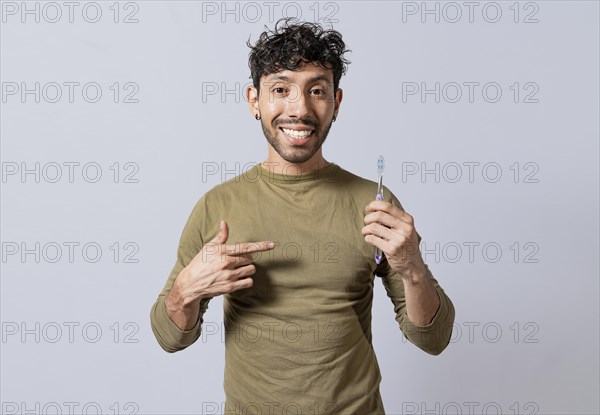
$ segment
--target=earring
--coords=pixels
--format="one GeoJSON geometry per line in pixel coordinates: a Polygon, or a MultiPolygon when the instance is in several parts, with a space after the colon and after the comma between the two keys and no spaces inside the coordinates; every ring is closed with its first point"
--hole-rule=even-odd
{"type": "Polygon", "coordinates": [[[335,122],[337,118],[335,117],[337,116],[333,116],[332,122],[335,122]]]}
{"type": "Polygon", "coordinates": [[[260,120],[261,118],[259,114],[255,114],[255,118],[256,120],[260,120]]]}

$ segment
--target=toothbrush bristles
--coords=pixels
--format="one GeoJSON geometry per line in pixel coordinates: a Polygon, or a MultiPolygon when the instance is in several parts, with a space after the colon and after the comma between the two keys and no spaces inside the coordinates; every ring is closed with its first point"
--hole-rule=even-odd
{"type": "Polygon", "coordinates": [[[383,156],[379,156],[377,162],[378,175],[382,176],[385,166],[384,158],[383,156]]]}

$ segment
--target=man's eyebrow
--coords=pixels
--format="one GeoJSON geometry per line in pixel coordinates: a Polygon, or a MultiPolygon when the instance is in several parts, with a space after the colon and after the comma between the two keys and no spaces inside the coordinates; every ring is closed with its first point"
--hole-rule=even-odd
{"type": "MultiPolygon", "coordinates": [[[[307,80],[307,83],[313,83],[319,81],[323,81],[327,83],[331,83],[328,78],[324,75],[317,75],[307,80]]],[[[271,82],[277,80],[283,80],[281,81],[291,82],[290,78],[284,75],[273,75],[273,76],[269,78],[266,82],[271,82]]]]}
{"type": "Polygon", "coordinates": [[[314,77],[313,77],[308,80],[308,81],[312,83],[312,82],[323,81],[329,84],[330,83],[329,78],[324,75],[319,75],[314,77]]]}

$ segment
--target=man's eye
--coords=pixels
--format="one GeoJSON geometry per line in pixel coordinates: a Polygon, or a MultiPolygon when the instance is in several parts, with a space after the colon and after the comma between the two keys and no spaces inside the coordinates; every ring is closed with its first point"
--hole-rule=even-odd
{"type": "Polygon", "coordinates": [[[322,89],[315,89],[311,90],[311,92],[313,95],[324,95],[325,93],[326,92],[322,89]]]}
{"type": "Polygon", "coordinates": [[[281,87],[277,87],[273,89],[273,92],[277,94],[281,94],[285,93],[285,88],[281,87]]]}

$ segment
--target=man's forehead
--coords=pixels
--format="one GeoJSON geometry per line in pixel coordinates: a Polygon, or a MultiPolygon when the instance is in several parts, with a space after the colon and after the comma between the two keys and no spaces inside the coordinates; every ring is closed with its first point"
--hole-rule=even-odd
{"type": "Polygon", "coordinates": [[[305,63],[297,70],[292,70],[284,68],[276,72],[263,76],[261,81],[266,82],[282,81],[289,82],[312,82],[323,81],[329,83],[333,83],[333,72],[331,68],[327,69],[317,65],[305,63]]]}

